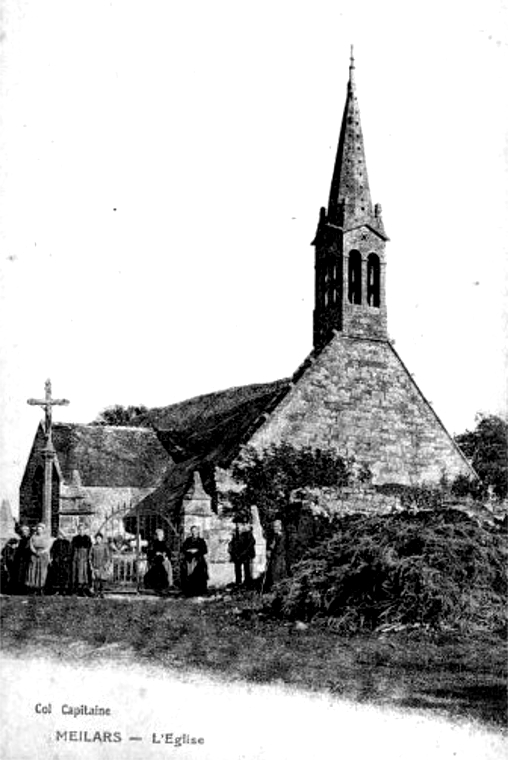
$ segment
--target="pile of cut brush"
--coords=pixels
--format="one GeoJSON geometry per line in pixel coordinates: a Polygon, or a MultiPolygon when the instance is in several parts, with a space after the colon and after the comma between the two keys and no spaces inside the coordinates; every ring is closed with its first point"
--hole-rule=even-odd
{"type": "Polygon", "coordinates": [[[464,632],[481,629],[502,635],[506,633],[507,561],[507,537],[502,528],[479,522],[460,511],[449,509],[381,516],[351,515],[340,520],[332,537],[311,550],[293,569],[292,576],[276,586],[272,611],[284,618],[298,620],[325,619],[334,629],[345,633],[404,626],[450,627],[464,632]]]}

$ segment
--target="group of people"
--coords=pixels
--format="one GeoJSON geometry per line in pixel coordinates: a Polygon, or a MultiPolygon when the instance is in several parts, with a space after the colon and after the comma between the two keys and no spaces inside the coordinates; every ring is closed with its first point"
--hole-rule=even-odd
{"type": "MultiPolygon", "coordinates": [[[[119,537],[105,541],[102,532],[96,533],[93,540],[87,532],[84,524],[79,524],[76,534],[70,541],[61,531],[54,540],[49,535],[44,524],[40,522],[32,531],[26,524],[19,528],[19,540],[11,539],[2,552],[2,591],[13,594],[54,594],[104,597],[104,583],[110,578],[115,554],[131,550],[132,546],[119,537]]],[[[180,550],[180,589],[187,596],[206,595],[208,585],[207,544],[199,534],[199,528],[193,525],[180,550]]],[[[143,543],[146,548],[146,571],[143,578],[144,587],[164,596],[174,585],[171,547],[162,529],[157,529],[152,539],[143,543]]],[[[234,564],[236,585],[251,588],[253,583],[252,565],[256,555],[256,543],[251,526],[241,524],[236,527],[228,546],[230,561],[234,564]]],[[[281,520],[275,520],[272,526],[272,534],[267,547],[267,565],[264,582],[265,591],[288,575],[287,554],[281,520]]]]}
{"type": "MultiPolygon", "coordinates": [[[[208,568],[206,557],[208,550],[205,540],[199,536],[199,527],[192,526],[189,535],[182,544],[180,554],[180,586],[183,593],[187,596],[197,596],[206,594],[208,581],[208,568]]],[[[153,540],[149,543],[147,551],[148,568],[144,578],[145,588],[151,589],[160,594],[167,593],[173,584],[173,574],[170,548],[164,537],[163,529],[157,529],[153,540]]]]}
{"type": "MultiPolygon", "coordinates": [[[[38,523],[32,531],[28,525],[22,525],[19,530],[19,539],[11,539],[6,545],[2,553],[2,592],[13,594],[42,594],[91,596],[104,597],[104,583],[111,579],[114,556],[133,551],[133,546],[119,535],[105,542],[102,532],[96,533],[93,540],[87,532],[84,524],[79,524],[76,535],[70,540],[60,531],[55,540],[50,537],[43,523],[38,523]]],[[[206,557],[208,551],[206,543],[200,536],[198,526],[193,526],[181,549],[180,585],[184,594],[190,596],[206,594],[208,579],[208,569],[206,557]]],[[[168,592],[173,586],[173,573],[171,561],[171,547],[165,538],[163,529],[157,529],[152,540],[142,542],[146,551],[146,563],[140,563],[139,567],[146,566],[143,582],[145,587],[162,594],[168,592]]]]}
{"type": "MultiPolygon", "coordinates": [[[[256,554],[256,542],[250,524],[237,524],[228,548],[231,562],[234,562],[235,576],[235,584],[239,586],[252,587],[253,579],[252,567],[256,554]]],[[[263,589],[267,591],[277,582],[286,577],[289,573],[288,557],[286,549],[286,541],[281,520],[275,520],[272,524],[272,529],[267,546],[267,562],[263,585],[263,589]]]]}
{"type": "Polygon", "coordinates": [[[66,595],[68,594],[91,595],[92,585],[97,596],[103,596],[103,582],[106,576],[110,560],[110,553],[101,533],[96,534],[94,542],[86,533],[85,526],[80,524],[76,535],[69,541],[61,531],[54,540],[49,536],[43,523],[38,523],[32,532],[28,525],[22,525],[19,530],[20,540],[10,539],[3,552],[3,588],[11,594],[30,594],[40,595],[47,593],[66,595]]]}

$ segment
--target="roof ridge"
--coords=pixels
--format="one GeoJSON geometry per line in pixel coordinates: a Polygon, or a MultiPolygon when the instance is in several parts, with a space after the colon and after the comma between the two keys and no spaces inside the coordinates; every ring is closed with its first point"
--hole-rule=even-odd
{"type": "Polygon", "coordinates": [[[289,377],[285,377],[270,381],[264,382],[257,382],[231,386],[218,390],[200,394],[161,406],[152,408],[148,410],[149,412],[153,411],[162,410],[181,405],[193,401],[197,401],[201,399],[207,400],[211,397],[216,396],[233,391],[249,388],[262,388],[268,386],[272,386],[289,380],[289,377]]]}
{"type": "Polygon", "coordinates": [[[98,423],[65,422],[59,421],[57,422],[53,422],[52,426],[53,428],[60,427],[68,427],[98,429],[111,429],[120,430],[154,432],[153,427],[149,425],[138,426],[134,425],[106,425],[98,423]]]}

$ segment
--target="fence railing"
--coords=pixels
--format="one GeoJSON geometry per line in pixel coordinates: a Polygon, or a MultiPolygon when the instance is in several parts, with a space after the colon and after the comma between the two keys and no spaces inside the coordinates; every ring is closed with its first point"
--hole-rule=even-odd
{"type": "Polygon", "coordinates": [[[117,587],[125,587],[135,590],[142,585],[143,579],[147,569],[147,562],[146,558],[140,557],[134,552],[113,555],[112,562],[112,570],[110,584],[117,587]]]}

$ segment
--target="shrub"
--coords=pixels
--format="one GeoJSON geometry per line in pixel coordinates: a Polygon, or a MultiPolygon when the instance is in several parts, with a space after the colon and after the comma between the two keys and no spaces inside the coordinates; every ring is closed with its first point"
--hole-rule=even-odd
{"type": "Polygon", "coordinates": [[[385,516],[350,515],[340,520],[337,532],[329,539],[313,549],[294,569],[292,577],[276,586],[273,608],[276,613],[292,619],[311,619],[317,616],[332,619],[335,628],[346,631],[371,630],[382,625],[395,624],[451,625],[457,627],[474,625],[500,631],[503,625],[503,611],[507,589],[506,568],[507,550],[506,536],[497,529],[479,525],[475,520],[456,510],[442,510],[415,514],[403,513],[385,516]]]}

